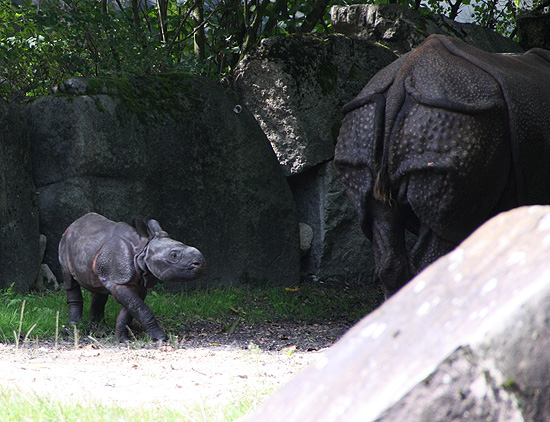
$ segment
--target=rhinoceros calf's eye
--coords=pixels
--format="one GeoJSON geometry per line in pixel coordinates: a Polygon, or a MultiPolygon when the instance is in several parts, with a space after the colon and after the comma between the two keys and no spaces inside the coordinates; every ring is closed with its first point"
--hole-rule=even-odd
{"type": "Polygon", "coordinates": [[[175,259],[179,258],[178,257],[178,253],[175,251],[171,251],[170,254],[170,258],[175,259]]]}

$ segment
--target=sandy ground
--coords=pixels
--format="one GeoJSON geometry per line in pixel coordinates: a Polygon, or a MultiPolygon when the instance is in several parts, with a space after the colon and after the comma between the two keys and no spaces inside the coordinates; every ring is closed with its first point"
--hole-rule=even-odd
{"type": "Polygon", "coordinates": [[[263,351],[256,347],[246,349],[223,346],[180,348],[165,347],[160,349],[150,347],[137,349],[127,345],[104,347],[90,344],[80,348],[65,343],[57,349],[50,345],[27,345],[18,349],[13,345],[0,344],[0,386],[57,399],[63,402],[71,402],[112,404],[127,407],[168,407],[182,411],[199,403],[205,406],[225,405],[248,394],[260,393],[271,387],[280,386],[321,355],[322,351],[302,352],[290,348],[277,351],[263,351]]]}

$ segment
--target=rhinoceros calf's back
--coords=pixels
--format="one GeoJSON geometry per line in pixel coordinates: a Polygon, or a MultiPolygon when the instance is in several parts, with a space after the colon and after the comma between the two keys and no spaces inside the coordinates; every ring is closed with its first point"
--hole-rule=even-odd
{"type": "Polygon", "coordinates": [[[111,235],[116,223],[96,213],[88,213],[73,222],[66,230],[62,237],[59,247],[59,257],[61,265],[69,271],[75,278],[80,279],[93,273],[91,271],[93,265],[93,261],[97,253],[105,242],[111,235]]]}

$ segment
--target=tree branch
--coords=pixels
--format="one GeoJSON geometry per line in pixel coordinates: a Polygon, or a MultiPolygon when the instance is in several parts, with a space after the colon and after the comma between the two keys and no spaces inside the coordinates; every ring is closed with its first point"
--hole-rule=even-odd
{"type": "Polygon", "coordinates": [[[312,11],[308,14],[299,29],[299,32],[304,33],[311,32],[315,27],[320,19],[322,19],[329,1],[330,0],[315,0],[312,11]]]}

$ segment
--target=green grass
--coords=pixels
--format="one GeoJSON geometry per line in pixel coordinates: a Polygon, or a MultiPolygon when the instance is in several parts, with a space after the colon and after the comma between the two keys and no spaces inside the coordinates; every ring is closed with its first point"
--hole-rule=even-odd
{"type": "Polygon", "coordinates": [[[67,306],[63,306],[64,298],[64,292],[52,292],[41,294],[17,294],[11,288],[0,292],[0,341],[5,342],[15,342],[16,333],[20,332],[22,336],[28,335],[31,338],[51,338],[55,337],[57,313],[59,310],[59,321],[65,321],[67,318],[67,306]],[[21,320],[21,314],[23,308],[23,317],[21,320]],[[21,322],[21,329],[18,328],[21,322]]]}
{"type": "MultiPolygon", "coordinates": [[[[375,308],[381,302],[382,294],[365,286],[352,288],[338,283],[324,283],[313,282],[294,287],[257,287],[253,288],[233,287],[225,287],[174,294],[165,291],[161,288],[152,290],[146,300],[167,333],[177,335],[183,331],[186,324],[204,320],[214,320],[229,324],[237,318],[249,323],[292,321],[303,323],[344,322],[355,322],[375,308]]],[[[0,341],[6,343],[36,339],[54,339],[57,328],[61,327],[67,320],[67,305],[64,291],[29,294],[17,294],[11,289],[0,291],[0,341]]],[[[120,305],[110,298],[106,307],[106,324],[109,329],[113,329],[120,305]]],[[[88,324],[90,293],[84,291],[84,319],[82,327],[88,324]]]]}
{"type": "Polygon", "coordinates": [[[250,289],[233,287],[221,288],[170,295],[153,291],[146,301],[167,330],[180,331],[178,325],[203,319],[211,319],[227,321],[237,316],[250,323],[293,321],[305,323],[317,323],[329,321],[345,322],[355,322],[375,308],[380,302],[382,296],[378,296],[367,289],[351,289],[338,286],[326,287],[310,284],[293,287],[263,287],[250,289]]]}
{"type": "Polygon", "coordinates": [[[92,403],[65,403],[46,397],[15,390],[3,389],[0,393],[0,421],[55,422],[61,421],[72,422],[124,421],[169,422],[175,421],[182,422],[218,422],[233,421],[243,416],[249,411],[257,406],[272,390],[268,389],[264,391],[242,391],[234,402],[215,408],[205,406],[201,403],[190,404],[188,408],[179,411],[167,408],[157,408],[153,409],[143,408],[136,409],[92,403]]]}

